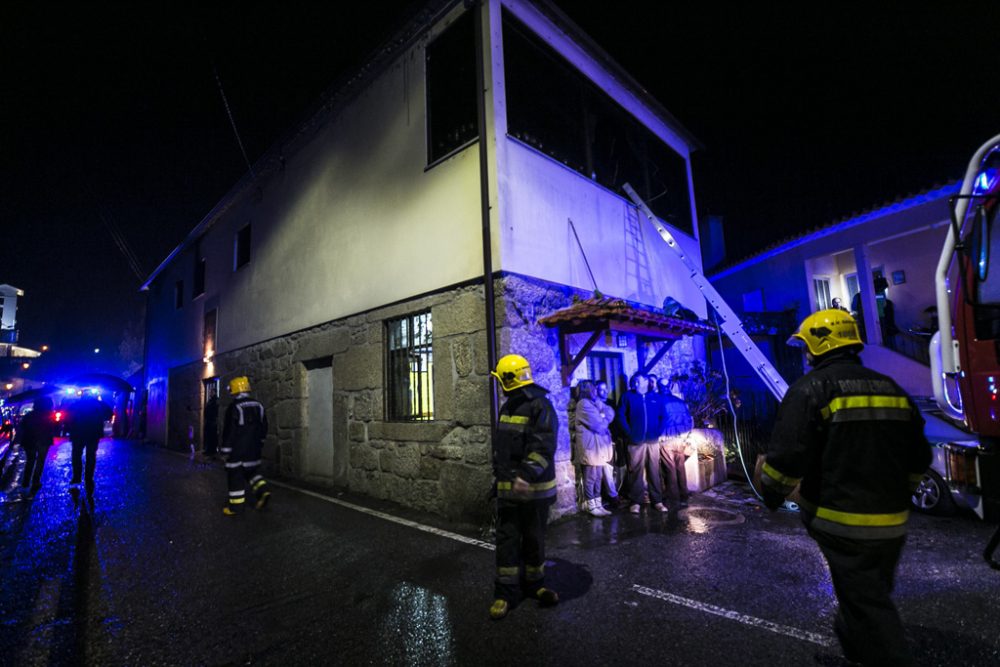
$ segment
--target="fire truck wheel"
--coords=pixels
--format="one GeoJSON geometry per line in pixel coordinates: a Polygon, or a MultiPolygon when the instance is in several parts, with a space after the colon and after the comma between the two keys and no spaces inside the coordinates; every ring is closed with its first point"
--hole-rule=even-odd
{"type": "Polygon", "coordinates": [[[928,469],[911,498],[911,503],[916,510],[923,513],[940,516],[948,516],[955,512],[956,506],[947,485],[937,472],[928,469]]]}

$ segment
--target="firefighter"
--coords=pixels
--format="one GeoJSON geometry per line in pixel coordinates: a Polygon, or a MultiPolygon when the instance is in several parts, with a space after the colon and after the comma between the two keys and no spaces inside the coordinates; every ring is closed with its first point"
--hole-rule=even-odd
{"type": "Polygon", "coordinates": [[[223,429],[223,442],[220,451],[224,457],[228,484],[228,503],[222,511],[227,516],[239,516],[245,504],[246,486],[248,482],[256,501],[255,506],[259,511],[267,505],[271,494],[264,479],[258,471],[261,463],[262,444],[268,429],[266,413],[262,404],[251,397],[249,379],[242,375],[229,381],[229,392],[235,399],[227,408],[223,429]]]}
{"type": "Polygon", "coordinates": [[[890,378],[863,367],[858,353],[863,349],[856,321],[848,313],[831,308],[806,317],[788,343],[805,347],[810,372],[790,387],[780,406],[771,445],[761,467],[760,485],[765,504],[774,511],[799,484],[801,517],[810,536],[816,541],[828,564],[839,607],[833,627],[847,659],[867,665],[910,665],[912,658],[906,644],[900,617],[891,599],[895,570],[904,544],[910,496],[932,459],[930,446],[923,433],[923,419],[909,396],[890,378]]]}
{"type": "Polygon", "coordinates": [[[495,583],[495,600],[490,609],[490,617],[495,620],[505,617],[517,597],[519,586],[525,596],[537,599],[543,607],[558,604],[557,592],[544,587],[545,533],[549,510],[556,497],[554,457],[556,449],[555,435],[557,420],[554,409],[547,396],[547,390],[533,383],[529,362],[522,356],[511,354],[500,359],[492,375],[499,381],[506,399],[500,410],[499,422],[493,441],[493,465],[496,482],[497,508],[496,550],[497,572],[495,583]]]}

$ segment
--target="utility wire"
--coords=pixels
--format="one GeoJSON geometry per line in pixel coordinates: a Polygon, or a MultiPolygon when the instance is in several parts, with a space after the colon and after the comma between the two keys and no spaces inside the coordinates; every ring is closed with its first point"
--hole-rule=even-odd
{"type": "Polygon", "coordinates": [[[211,63],[213,74],[219,90],[229,120],[241,152],[251,176],[255,177],[254,171],[249,159],[239,132],[220,77],[213,58],[211,63]]]}

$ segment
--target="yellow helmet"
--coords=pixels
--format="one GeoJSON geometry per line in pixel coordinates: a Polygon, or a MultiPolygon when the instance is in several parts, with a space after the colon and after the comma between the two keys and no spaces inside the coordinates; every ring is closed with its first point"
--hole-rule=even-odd
{"type": "Polygon", "coordinates": [[[245,376],[238,376],[230,380],[228,385],[230,394],[234,395],[244,393],[250,393],[250,384],[248,378],[245,376]]]}
{"type": "Polygon", "coordinates": [[[789,345],[800,346],[804,345],[813,356],[819,356],[847,346],[856,346],[863,347],[856,321],[849,313],[839,309],[828,309],[815,312],[804,319],[797,330],[787,341],[789,345]]]}
{"type": "Polygon", "coordinates": [[[490,373],[501,383],[502,388],[507,392],[533,383],[530,364],[524,357],[514,354],[509,354],[498,360],[496,370],[490,373]]]}

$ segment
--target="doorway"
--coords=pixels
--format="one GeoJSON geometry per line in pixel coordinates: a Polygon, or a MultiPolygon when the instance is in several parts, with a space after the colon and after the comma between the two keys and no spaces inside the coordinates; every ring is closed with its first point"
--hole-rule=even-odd
{"type": "Polygon", "coordinates": [[[303,472],[306,477],[316,477],[329,480],[333,477],[334,469],[333,416],[333,389],[332,358],[327,358],[306,364],[308,425],[303,472]]]}
{"type": "Polygon", "coordinates": [[[618,352],[592,352],[587,355],[588,376],[590,380],[607,382],[608,388],[608,399],[617,405],[620,397],[625,390],[627,384],[623,369],[623,355],[618,352]]]}

